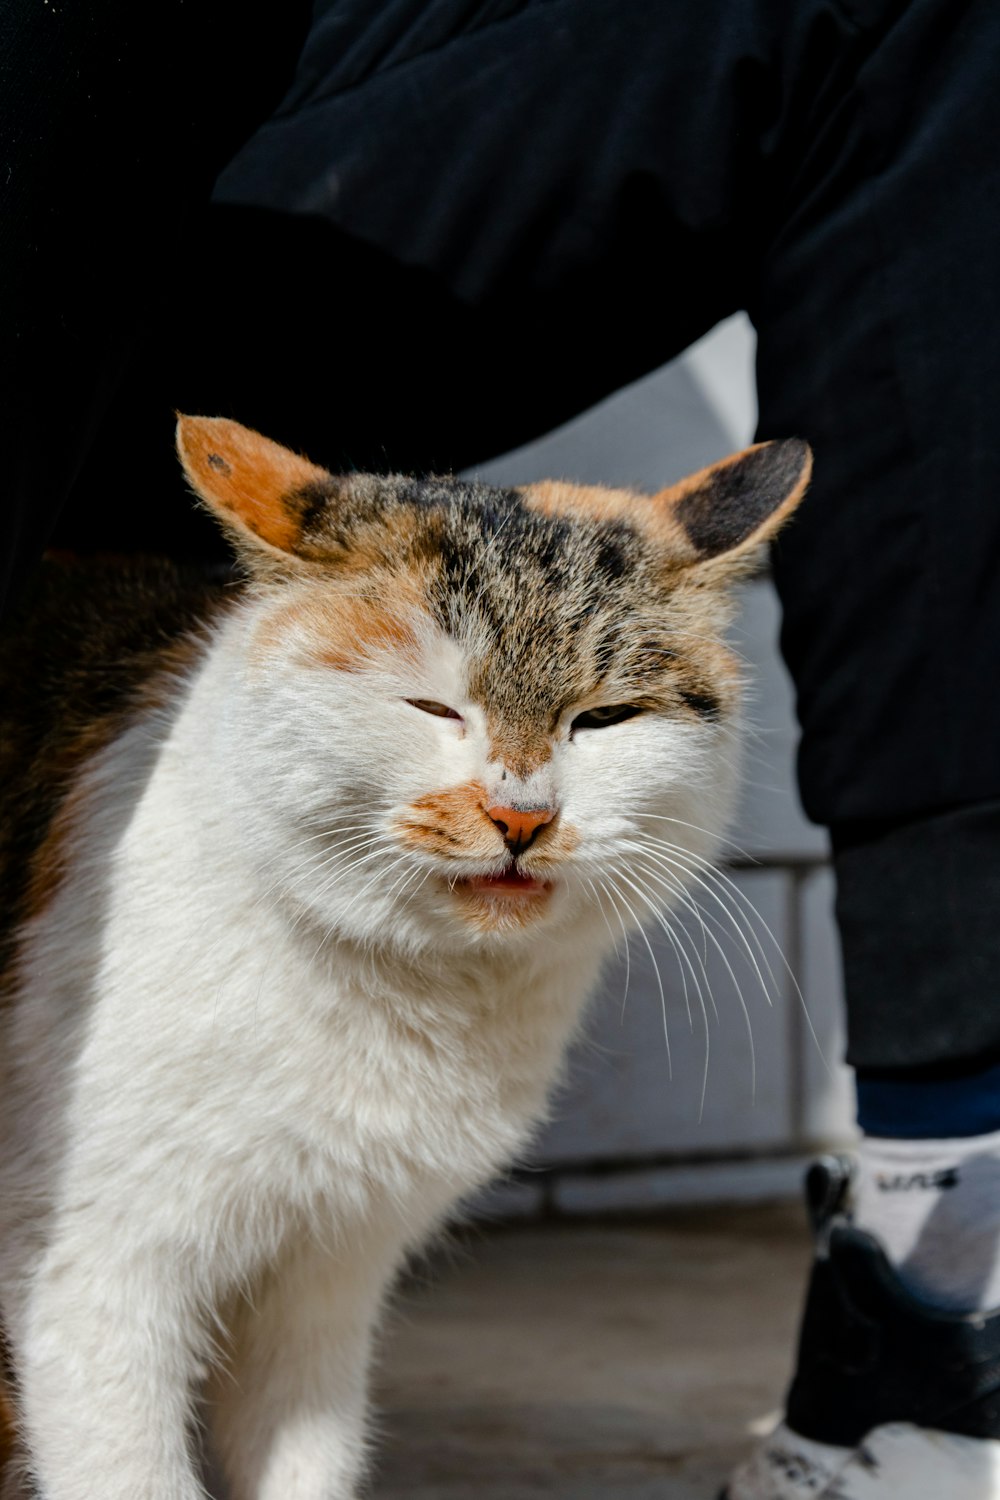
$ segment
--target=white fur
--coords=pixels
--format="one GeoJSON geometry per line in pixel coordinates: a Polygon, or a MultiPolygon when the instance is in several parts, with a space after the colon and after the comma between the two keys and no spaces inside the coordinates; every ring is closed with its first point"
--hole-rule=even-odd
{"type": "MultiPolygon", "coordinates": [[[[210,1366],[209,1399],[235,1500],[347,1500],[363,1466],[365,1379],[379,1307],[403,1254],[424,1240],[458,1198],[511,1160],[544,1110],[547,1091],[611,939],[587,879],[618,857],[642,813],[672,817],[671,838],[702,856],[730,803],[729,729],[647,716],[570,737],[568,713],[551,762],[529,783],[504,783],[502,792],[551,796],[579,835],[544,915],[521,931],[486,933],[465,921],[435,859],[406,850],[394,830],[393,816],[419,795],[475,779],[500,790],[480,711],[466,700],[461,655],[453,644],[427,633],[422,662],[349,673],[309,665],[296,638],[262,653],[259,633],[273,607],[266,596],[235,608],[172,709],[132,727],[87,768],[71,868],[48,909],[27,930],[0,1094],[5,1150],[0,1164],[2,1312],[15,1355],[32,1458],[44,1500],[194,1500],[203,1494],[190,1453],[192,1394],[210,1366]],[[423,715],[406,698],[433,698],[455,706],[465,722],[423,715]]],[[[484,873],[482,857],[444,873],[484,873]]]]}

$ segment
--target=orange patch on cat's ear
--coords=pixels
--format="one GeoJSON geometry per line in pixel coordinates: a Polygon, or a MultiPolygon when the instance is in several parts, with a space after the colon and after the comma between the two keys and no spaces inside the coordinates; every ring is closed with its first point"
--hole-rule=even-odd
{"type": "Polygon", "coordinates": [[[180,416],[177,425],[177,449],[187,478],[198,495],[240,539],[250,540],[285,553],[293,553],[301,538],[304,512],[300,494],[310,486],[329,485],[331,477],[326,470],[255,432],[229,419],[180,416]]]}

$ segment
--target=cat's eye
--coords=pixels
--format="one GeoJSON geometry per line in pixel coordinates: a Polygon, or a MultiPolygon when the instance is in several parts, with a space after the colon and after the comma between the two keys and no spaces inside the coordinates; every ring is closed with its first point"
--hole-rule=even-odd
{"type": "Polygon", "coordinates": [[[461,721],[462,716],[453,709],[446,705],[432,700],[406,700],[407,703],[421,711],[434,716],[461,721]]]}
{"type": "Polygon", "coordinates": [[[571,730],[601,728],[620,723],[642,712],[641,706],[633,704],[621,704],[594,708],[580,714],[572,721],[571,730]]]}

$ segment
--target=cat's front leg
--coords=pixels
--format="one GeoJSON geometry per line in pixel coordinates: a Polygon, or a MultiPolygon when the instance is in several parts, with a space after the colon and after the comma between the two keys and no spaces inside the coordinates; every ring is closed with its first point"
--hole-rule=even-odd
{"type": "Polygon", "coordinates": [[[367,1380],[373,1329],[395,1255],[377,1246],[325,1249],[309,1240],[288,1251],[240,1304],[230,1320],[231,1356],[210,1389],[213,1431],[234,1500],[351,1500],[364,1465],[367,1380]]]}
{"type": "Polygon", "coordinates": [[[118,1259],[104,1242],[100,1258],[84,1253],[75,1237],[73,1244],[55,1242],[34,1277],[23,1322],[13,1350],[21,1399],[24,1435],[39,1496],[52,1500],[205,1500],[190,1458],[191,1392],[198,1362],[195,1354],[196,1324],[175,1266],[152,1259],[118,1259]]]}

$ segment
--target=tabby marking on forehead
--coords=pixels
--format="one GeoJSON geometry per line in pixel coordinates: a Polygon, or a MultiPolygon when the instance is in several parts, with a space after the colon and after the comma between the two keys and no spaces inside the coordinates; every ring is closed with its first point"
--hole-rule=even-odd
{"type": "Polygon", "coordinates": [[[516,491],[460,481],[352,475],[337,483],[336,504],[330,499],[334,481],[312,486],[314,504],[295,503],[309,518],[299,549],[320,570],[259,628],[256,644],[265,654],[288,633],[302,637],[306,659],[347,671],[358,672],[377,655],[417,658],[419,617],[428,617],[464,650],[467,694],[485,710],[491,757],[522,778],[550,761],[560,714],[600,689],[654,708],[684,708],[712,718],[732,702],[735,676],[725,648],[685,644],[717,632],[721,619],[717,595],[683,587],[682,580],[657,566],[656,547],[633,517],[654,501],[618,492],[554,483],[516,491]],[[325,511],[318,503],[321,489],[330,503],[325,511]]]}
{"type": "Polygon", "coordinates": [[[455,483],[443,495],[437,537],[438,565],[430,580],[430,605],[443,628],[466,647],[470,696],[484,707],[497,754],[524,770],[543,763],[550,752],[550,738],[562,710],[596,685],[615,653],[615,637],[625,629],[631,612],[654,585],[642,541],[633,527],[618,517],[606,521],[550,516],[530,508],[521,492],[455,483]]]}

